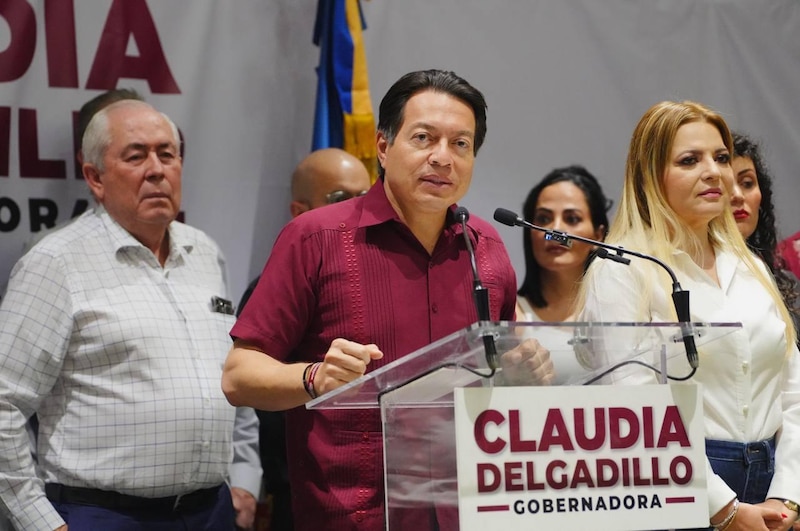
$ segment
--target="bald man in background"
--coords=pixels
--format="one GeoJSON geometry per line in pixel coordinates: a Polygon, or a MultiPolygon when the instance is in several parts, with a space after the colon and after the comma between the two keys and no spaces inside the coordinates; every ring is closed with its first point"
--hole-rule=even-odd
{"type": "MultiPolygon", "coordinates": [[[[346,200],[366,193],[371,185],[369,171],[358,158],[339,148],[325,148],[311,152],[297,165],[292,175],[291,187],[292,199],[289,207],[292,218],[310,210],[346,200]]],[[[237,314],[240,313],[250,296],[260,277],[256,277],[247,288],[240,302],[237,314]]]]}
{"type": "Polygon", "coordinates": [[[365,193],[370,185],[370,179],[368,171],[361,161],[344,150],[336,148],[325,148],[313,152],[299,163],[292,176],[292,201],[290,205],[290,210],[293,218],[309,210],[345,200],[365,193]]]}
{"type": "MultiPolygon", "coordinates": [[[[360,160],[342,149],[326,148],[312,152],[299,163],[292,174],[290,213],[293,218],[310,210],[346,200],[366,193],[371,184],[368,170],[360,160]]],[[[261,459],[264,475],[265,491],[272,496],[272,516],[269,530],[274,531],[289,531],[293,529],[286,452],[284,412],[257,411],[260,422],[261,459]]],[[[249,285],[240,302],[237,315],[241,312],[254,289],[260,277],[256,277],[249,285]]]]}

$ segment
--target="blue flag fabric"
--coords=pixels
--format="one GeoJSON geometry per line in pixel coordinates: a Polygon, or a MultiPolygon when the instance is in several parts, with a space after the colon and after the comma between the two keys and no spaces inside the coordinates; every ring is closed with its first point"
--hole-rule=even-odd
{"type": "Polygon", "coordinates": [[[318,77],[312,150],[330,147],[344,148],[343,128],[343,96],[347,97],[349,104],[349,92],[352,69],[353,45],[350,36],[345,14],[345,0],[319,0],[314,31],[314,44],[320,47],[320,61],[316,71],[318,77]]]}
{"type": "Polygon", "coordinates": [[[346,150],[364,162],[371,174],[375,175],[375,125],[368,85],[366,57],[362,35],[365,26],[360,0],[318,0],[313,42],[320,47],[320,59],[317,71],[318,78],[312,146],[312,150],[330,147],[338,147],[346,150]]]}

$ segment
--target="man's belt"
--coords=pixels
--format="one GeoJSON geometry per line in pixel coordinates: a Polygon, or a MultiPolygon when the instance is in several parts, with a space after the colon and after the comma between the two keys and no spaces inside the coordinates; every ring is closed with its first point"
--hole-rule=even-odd
{"type": "Polygon", "coordinates": [[[144,510],[163,513],[168,512],[190,512],[210,507],[216,504],[221,486],[197,490],[186,494],[156,498],[150,498],[128,495],[112,491],[88,488],[67,486],[59,484],[45,484],[46,495],[50,502],[95,506],[118,511],[129,511],[144,510]]]}

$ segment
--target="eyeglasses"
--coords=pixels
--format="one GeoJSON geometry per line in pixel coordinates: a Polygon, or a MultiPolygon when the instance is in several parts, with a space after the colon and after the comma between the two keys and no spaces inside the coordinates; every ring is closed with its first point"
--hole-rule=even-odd
{"type": "Polygon", "coordinates": [[[366,194],[368,190],[363,190],[356,193],[355,194],[348,191],[342,190],[336,190],[326,195],[326,200],[327,204],[331,204],[336,203],[350,199],[354,197],[362,196],[366,194]]]}

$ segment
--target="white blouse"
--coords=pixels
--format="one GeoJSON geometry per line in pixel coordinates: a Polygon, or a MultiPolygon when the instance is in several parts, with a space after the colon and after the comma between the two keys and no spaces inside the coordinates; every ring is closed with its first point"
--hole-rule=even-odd
{"type": "MultiPolygon", "coordinates": [[[[683,289],[690,291],[691,318],[693,322],[741,322],[742,328],[699,347],[699,367],[691,382],[702,384],[706,437],[710,439],[752,443],[779,434],[775,473],[767,496],[800,500],[800,356],[793,344],[790,356],[786,354],[786,327],[771,297],[745,265],[732,253],[718,250],[715,263],[719,286],[686,253],[675,251],[676,274],[683,289]]],[[[629,266],[607,261],[595,261],[587,278],[588,297],[579,320],[613,322],[672,322],[676,320],[669,284],[656,265],[634,259],[629,266]],[[643,289],[652,291],[649,307],[643,307],[641,294],[643,289]]],[[[735,493],[709,468],[709,511],[714,514],[733,498],[735,493]]],[[[672,367],[669,373],[688,374],[690,365],[684,361],[685,366],[672,367]]]]}
{"type": "MultiPolygon", "coordinates": [[[[569,385],[583,378],[587,373],[587,367],[582,366],[575,354],[573,343],[576,330],[570,326],[539,326],[526,328],[522,335],[522,339],[534,338],[538,340],[540,344],[549,350],[551,359],[553,361],[555,374],[553,385],[569,385]]],[[[515,316],[518,322],[542,323],[543,322],[526,297],[517,295],[517,303],[523,314],[515,316]]]]}

